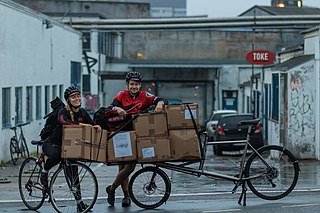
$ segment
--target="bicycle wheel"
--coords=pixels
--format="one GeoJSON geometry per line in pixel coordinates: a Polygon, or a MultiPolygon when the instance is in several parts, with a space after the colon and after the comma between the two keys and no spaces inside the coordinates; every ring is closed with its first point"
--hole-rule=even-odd
{"type": "Polygon", "coordinates": [[[19,187],[19,192],[22,200],[26,207],[31,210],[36,210],[40,208],[44,202],[45,198],[45,194],[43,192],[43,187],[40,183],[40,174],[42,170],[42,166],[38,164],[36,164],[36,159],[32,157],[30,157],[25,159],[20,168],[19,173],[19,177],[18,181],[19,187]]]}
{"type": "Polygon", "coordinates": [[[88,212],[94,205],[96,201],[98,193],[98,185],[97,180],[94,174],[90,168],[86,165],[78,162],[68,162],[66,166],[60,166],[53,176],[51,180],[49,192],[51,199],[51,203],[57,212],[77,212],[77,202],[83,201],[88,207],[82,212],[88,212]]]}
{"type": "Polygon", "coordinates": [[[10,151],[11,159],[14,165],[17,165],[17,162],[19,158],[19,154],[20,152],[18,144],[16,139],[15,138],[11,138],[10,141],[10,151]]]}
{"type": "Polygon", "coordinates": [[[158,207],[168,200],[171,192],[171,183],[169,178],[165,172],[158,168],[154,167],[146,167],[141,169],[134,173],[129,182],[129,193],[132,200],[136,205],[142,208],[147,209],[153,209],[158,207]]]}
{"type": "Polygon", "coordinates": [[[21,155],[24,159],[25,158],[29,157],[29,151],[27,146],[26,139],[23,137],[21,141],[20,149],[21,155]]]}
{"type": "Polygon", "coordinates": [[[270,167],[268,168],[261,160],[255,152],[249,158],[246,164],[245,171],[245,176],[250,178],[247,183],[252,192],[259,197],[263,199],[270,200],[275,200],[280,199],[288,195],[294,188],[297,182],[299,173],[299,166],[297,161],[293,155],[288,150],[284,148],[279,146],[272,145],[270,146],[265,146],[257,150],[264,160],[270,167]]]}

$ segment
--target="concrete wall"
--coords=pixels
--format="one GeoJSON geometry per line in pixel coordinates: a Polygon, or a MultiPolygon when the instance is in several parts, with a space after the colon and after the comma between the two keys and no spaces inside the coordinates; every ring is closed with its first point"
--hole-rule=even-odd
{"type": "Polygon", "coordinates": [[[315,109],[316,105],[315,101],[316,89],[315,85],[319,82],[314,78],[315,74],[315,64],[314,60],[304,64],[293,69],[288,71],[288,137],[287,146],[293,153],[296,157],[301,158],[314,158],[316,157],[315,153],[316,149],[315,132],[316,118],[315,109]]]}
{"type": "MultiPolygon", "coordinates": [[[[11,126],[15,126],[15,87],[22,87],[22,104],[23,122],[26,122],[26,86],[33,86],[33,96],[32,100],[33,110],[33,115],[31,124],[24,127],[25,135],[29,145],[31,140],[39,139],[39,133],[45,122],[41,119],[35,119],[36,91],[35,86],[41,86],[42,90],[42,116],[44,116],[44,101],[44,86],[50,86],[50,96],[52,96],[52,86],[57,85],[59,95],[59,87],[64,88],[70,85],[71,72],[71,61],[81,62],[82,56],[81,34],[71,28],[52,22],[53,28],[47,29],[43,22],[47,17],[34,13],[30,10],[6,0],[0,0],[0,70],[1,74],[0,83],[0,100],[2,100],[2,88],[11,88],[11,100],[10,107],[12,120],[11,121],[11,126]]],[[[5,161],[10,159],[9,144],[10,138],[14,133],[8,128],[0,128],[0,161],[5,161]]],[[[35,147],[28,146],[29,148],[35,150],[35,147]]],[[[0,115],[0,121],[2,121],[2,112],[0,115]]],[[[1,103],[0,111],[3,111],[1,103]]]]}
{"type": "Polygon", "coordinates": [[[69,13],[78,13],[87,14],[94,13],[99,14],[103,16],[108,19],[114,19],[137,18],[146,18],[150,16],[149,4],[143,3],[129,3],[123,2],[101,1],[78,1],[58,0],[60,1],[52,0],[13,0],[16,2],[24,5],[36,11],[43,13],[61,13],[63,14],[67,12],[69,13]]]}
{"type": "MultiPolygon", "coordinates": [[[[136,58],[137,52],[142,53],[144,60],[242,60],[244,61],[248,52],[252,50],[252,32],[245,30],[233,30],[224,29],[220,30],[187,30],[166,31],[132,32],[126,32],[124,35],[124,52],[123,59],[129,59],[136,58]]],[[[274,52],[278,51],[281,47],[295,44],[299,44],[303,42],[301,37],[298,32],[289,34],[284,31],[273,30],[275,32],[259,32],[255,34],[256,49],[265,49],[274,52]]]]}

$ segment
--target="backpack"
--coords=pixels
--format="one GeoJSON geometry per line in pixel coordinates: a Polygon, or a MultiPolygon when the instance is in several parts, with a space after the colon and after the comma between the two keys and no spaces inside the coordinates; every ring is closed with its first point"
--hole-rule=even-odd
{"type": "Polygon", "coordinates": [[[50,106],[54,110],[44,117],[42,118],[45,119],[46,119],[45,124],[39,135],[41,139],[41,140],[50,141],[51,137],[53,134],[53,133],[58,126],[58,113],[61,108],[65,107],[65,105],[58,96],[55,99],[50,102],[50,106]]]}

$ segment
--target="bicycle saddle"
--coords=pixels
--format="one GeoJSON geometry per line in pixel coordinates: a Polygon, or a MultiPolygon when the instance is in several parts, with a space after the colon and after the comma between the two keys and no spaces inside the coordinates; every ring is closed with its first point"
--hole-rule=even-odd
{"type": "Polygon", "coordinates": [[[42,140],[38,140],[40,141],[34,140],[33,141],[32,139],[31,144],[36,145],[41,145],[46,141],[42,140]]]}

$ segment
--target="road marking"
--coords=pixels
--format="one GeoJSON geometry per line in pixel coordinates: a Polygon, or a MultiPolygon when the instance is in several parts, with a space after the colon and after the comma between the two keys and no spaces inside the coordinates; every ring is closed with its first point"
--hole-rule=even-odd
{"type": "MultiPolygon", "coordinates": [[[[229,191],[224,191],[226,192],[221,192],[205,193],[201,193],[183,194],[170,194],[170,197],[181,197],[196,196],[200,196],[217,195],[229,195],[233,194],[229,191]]],[[[318,192],[320,191],[320,187],[319,189],[303,189],[293,190],[293,192],[318,192]]],[[[21,200],[0,200],[0,203],[10,203],[21,202],[21,200]]],[[[100,196],[96,199],[106,199],[106,196],[100,196]]],[[[300,204],[303,205],[320,205],[320,204],[300,204]]],[[[240,189],[239,191],[234,194],[239,194],[241,193],[240,189]]],[[[247,191],[247,193],[252,194],[254,194],[250,191],[247,191]]],[[[292,206],[290,206],[286,207],[286,206],[282,208],[288,208],[292,206]]],[[[115,197],[118,198],[118,196],[115,197]]],[[[99,167],[98,165],[97,167],[99,167]]],[[[298,204],[297,206],[299,206],[298,204]]]]}
{"type": "Polygon", "coordinates": [[[320,204],[314,203],[312,204],[304,204],[294,205],[286,206],[282,206],[282,208],[287,208],[302,207],[307,207],[316,206],[320,206],[320,204]]]}
{"type": "Polygon", "coordinates": [[[207,211],[203,211],[203,213],[213,213],[224,212],[228,212],[241,211],[241,209],[224,209],[222,210],[207,211]]]}

